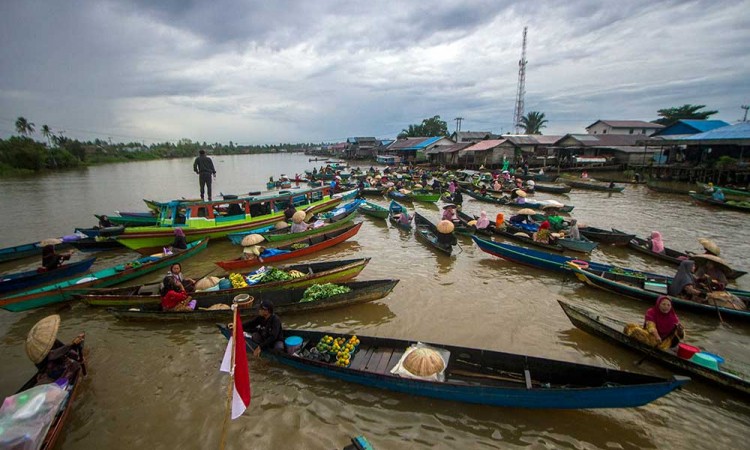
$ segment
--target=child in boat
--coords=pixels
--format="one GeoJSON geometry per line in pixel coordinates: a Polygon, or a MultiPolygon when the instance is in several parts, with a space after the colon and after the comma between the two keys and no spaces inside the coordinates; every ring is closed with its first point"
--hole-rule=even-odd
{"type": "Polygon", "coordinates": [[[183,286],[187,292],[195,292],[195,285],[196,281],[191,278],[185,278],[182,272],[181,263],[173,263],[168,274],[175,278],[177,281],[181,282],[183,286]]]}
{"type": "Polygon", "coordinates": [[[658,231],[652,231],[650,238],[648,240],[650,247],[651,251],[658,253],[664,253],[664,245],[661,233],[658,231]]]}
{"type": "Polygon", "coordinates": [[[177,312],[185,312],[194,310],[197,302],[191,298],[180,281],[171,275],[167,275],[163,280],[163,285],[161,291],[161,304],[164,311],[177,312]]]}

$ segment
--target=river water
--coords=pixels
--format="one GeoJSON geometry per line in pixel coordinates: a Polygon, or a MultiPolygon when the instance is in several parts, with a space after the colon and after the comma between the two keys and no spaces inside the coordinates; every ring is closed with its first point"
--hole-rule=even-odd
{"type": "MultiPolygon", "coordinates": [[[[476,406],[421,398],[338,382],[251,358],[252,404],[245,414],[229,426],[227,448],[285,448],[330,449],[343,447],[351,435],[365,434],[377,449],[452,448],[745,448],[750,417],[750,404],[699,381],[643,407],[619,410],[543,411],[476,406]]],[[[636,366],[639,356],[574,328],[556,303],[560,298],[624,320],[639,322],[648,305],[599,291],[562,276],[512,264],[482,252],[467,238],[459,238],[460,248],[451,258],[435,254],[410,234],[364,216],[364,225],[356,237],[317,256],[318,260],[373,257],[358,279],[397,278],[401,280],[390,296],[372,303],[301,317],[284,318],[285,327],[302,327],[330,332],[403,338],[513,352],[666,376],[671,373],[648,361],[636,366]]],[[[56,311],[63,317],[59,336],[66,342],[85,329],[89,351],[89,376],[73,409],[59,449],[216,448],[220,439],[227,380],[218,370],[226,343],[212,324],[144,324],[119,322],[102,310],[67,304],[23,313],[0,312],[0,397],[14,393],[35,371],[22,350],[26,334],[36,321],[56,311]]],[[[71,233],[74,227],[94,225],[93,213],[145,210],[141,198],[165,199],[197,196],[198,188],[191,158],[106,165],[34,178],[0,180],[3,247],[71,233]]],[[[593,226],[621,228],[644,236],[654,229],[662,231],[667,247],[697,251],[699,237],[711,237],[722,247],[722,256],[738,268],[749,269],[746,215],[694,205],[687,196],[653,193],[644,186],[628,186],[622,195],[575,190],[565,197],[538,193],[537,198],[552,198],[575,205],[574,217],[593,226]]],[[[214,191],[235,194],[264,189],[269,176],[300,173],[316,164],[299,154],[213,156],[218,173],[214,191]]],[[[717,317],[679,312],[691,342],[721,355],[750,372],[750,325],[735,322],[720,324],[717,317]]],[[[240,249],[225,241],[212,243],[207,250],[182,265],[187,275],[200,276],[214,269],[212,262],[237,256],[240,249]]],[[[605,248],[594,251],[592,259],[669,274],[675,268],[621,249],[605,248]]],[[[126,250],[100,254],[95,269],[125,262],[137,255],[126,250]]],[[[469,213],[508,211],[467,198],[464,208],[469,213]]],[[[0,265],[1,272],[34,268],[36,260],[0,265]]],[[[435,220],[441,212],[436,205],[417,204],[419,212],[435,220]]],[[[164,274],[154,274],[132,281],[136,284],[158,280],[164,274]]],[[[736,285],[750,290],[750,275],[736,285]]]]}

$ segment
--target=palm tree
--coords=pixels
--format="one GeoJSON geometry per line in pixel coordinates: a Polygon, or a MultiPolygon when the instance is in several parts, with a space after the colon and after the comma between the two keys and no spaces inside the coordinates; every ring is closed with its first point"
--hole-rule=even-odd
{"type": "Polygon", "coordinates": [[[50,138],[52,134],[51,130],[47,124],[43,125],[41,131],[43,135],[47,140],[49,145],[51,145],[51,143],[50,138]]]}
{"type": "Polygon", "coordinates": [[[547,121],[545,117],[545,113],[536,111],[531,111],[521,118],[519,125],[523,127],[525,131],[525,134],[542,134],[540,130],[546,126],[547,121]]]}
{"type": "Polygon", "coordinates": [[[35,124],[29,122],[23,117],[18,117],[18,118],[15,124],[17,132],[22,135],[27,136],[34,132],[34,128],[35,124]]]}

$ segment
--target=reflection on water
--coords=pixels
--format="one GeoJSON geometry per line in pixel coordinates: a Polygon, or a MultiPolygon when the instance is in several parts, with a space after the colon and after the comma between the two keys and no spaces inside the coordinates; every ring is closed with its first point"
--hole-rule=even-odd
{"type": "MultiPolygon", "coordinates": [[[[228,448],[288,448],[327,449],[343,447],[351,435],[364,434],[379,448],[704,448],[707,435],[716,448],[744,448],[750,415],[748,403],[698,381],[647,406],[625,410],[562,411],[509,410],[426,399],[339,382],[251,358],[253,397],[250,409],[229,427],[228,448]]],[[[308,315],[284,318],[285,327],[400,338],[505,351],[668,376],[671,372],[648,360],[637,366],[638,354],[575,329],[556,303],[560,299],[583,305],[620,320],[639,322],[650,305],[585,286],[571,276],[540,271],[488,255],[462,236],[452,258],[439,254],[415,238],[413,231],[403,231],[382,220],[365,217],[358,236],[309,258],[316,261],[373,257],[358,279],[401,279],[389,296],[370,303],[308,315]]],[[[0,310],[0,396],[12,393],[35,372],[22,350],[27,331],[42,317],[58,311],[62,318],[60,337],[66,341],[85,329],[90,353],[88,377],[70,419],[59,449],[212,448],[219,442],[227,378],[217,370],[227,342],[212,324],[119,322],[103,309],[68,304],[15,314],[0,310]]],[[[197,179],[192,172],[191,159],[100,166],[33,179],[0,180],[0,205],[4,212],[0,247],[71,233],[73,227],[93,225],[93,213],[145,209],[141,198],[169,199],[197,194],[197,179]]],[[[712,237],[722,247],[722,256],[741,269],[749,268],[750,241],[735,238],[737,230],[745,230],[746,214],[708,209],[693,204],[686,196],[653,193],[644,186],[628,186],[622,195],[574,190],[566,197],[537,192],[535,199],[553,198],[575,205],[574,216],[591,226],[620,229],[642,236],[659,229],[671,249],[699,251],[698,237],[712,237]]],[[[215,156],[218,173],[215,191],[236,193],[261,190],[270,175],[301,173],[312,166],[304,155],[215,156]]],[[[715,316],[678,311],[692,342],[746,368],[749,363],[750,325],[728,320],[724,325],[715,316]]],[[[213,240],[207,250],[183,263],[183,271],[192,277],[221,273],[213,262],[237,257],[242,250],[225,240],[213,240]]],[[[603,247],[591,253],[594,260],[667,274],[674,273],[675,267],[619,247],[603,247]]],[[[463,208],[468,214],[511,215],[514,210],[466,198],[463,208]]],[[[94,270],[132,260],[138,255],[127,250],[99,254],[94,270]]],[[[440,202],[435,205],[406,205],[436,222],[440,216],[440,202]]],[[[35,268],[36,259],[0,265],[3,272],[35,268]]],[[[131,281],[129,285],[157,281],[165,274],[160,271],[131,281]]],[[[750,275],[738,280],[737,287],[750,290],[750,275]]],[[[373,200],[386,207],[388,199],[373,200]]]]}

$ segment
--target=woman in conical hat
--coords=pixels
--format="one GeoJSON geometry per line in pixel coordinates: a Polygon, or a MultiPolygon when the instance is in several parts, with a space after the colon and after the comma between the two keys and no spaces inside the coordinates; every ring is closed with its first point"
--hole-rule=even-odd
{"type": "Polygon", "coordinates": [[[74,339],[70,345],[64,345],[57,337],[61,317],[57,314],[48,316],[36,323],[28,333],[25,345],[26,354],[36,366],[39,372],[37,378],[38,384],[50,383],[60,378],[70,379],[82,366],[82,348],[85,334],[81,333],[74,339]]]}

